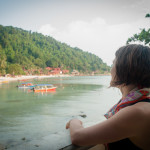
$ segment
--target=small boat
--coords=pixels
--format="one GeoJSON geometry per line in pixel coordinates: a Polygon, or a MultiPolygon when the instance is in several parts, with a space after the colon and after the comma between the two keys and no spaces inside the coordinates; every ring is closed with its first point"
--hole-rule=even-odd
{"type": "Polygon", "coordinates": [[[9,81],[5,80],[0,83],[9,83],[7,82],[9,81]]]}
{"type": "Polygon", "coordinates": [[[18,80],[21,81],[27,81],[29,79],[20,79],[22,80],[18,80]]]}
{"type": "Polygon", "coordinates": [[[16,87],[20,88],[32,88],[36,86],[34,85],[30,82],[26,83],[22,83],[16,87]]]}
{"type": "Polygon", "coordinates": [[[33,89],[34,92],[42,92],[55,91],[56,87],[51,84],[37,84],[33,89]]]}

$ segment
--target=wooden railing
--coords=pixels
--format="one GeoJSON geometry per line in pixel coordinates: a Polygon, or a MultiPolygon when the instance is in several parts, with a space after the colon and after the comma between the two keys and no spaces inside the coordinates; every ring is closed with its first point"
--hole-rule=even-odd
{"type": "MultiPolygon", "coordinates": [[[[12,140],[11,142],[3,145],[3,150],[7,149],[12,150],[88,150],[88,149],[93,146],[86,146],[82,147],[76,146],[71,144],[70,135],[68,130],[64,130],[64,131],[56,133],[51,134],[40,138],[36,138],[32,140],[30,140],[26,137],[23,139],[18,140],[17,142],[12,140]]],[[[0,149],[1,150],[1,146],[0,149]]]]}
{"type": "MultiPolygon", "coordinates": [[[[20,139],[18,142],[14,141],[14,142],[12,141],[9,143],[3,145],[4,149],[2,149],[2,150],[8,149],[11,150],[91,150],[92,147],[95,147],[93,146],[82,146],[84,147],[76,146],[71,144],[70,135],[68,130],[64,130],[64,131],[57,133],[50,134],[50,135],[39,138],[35,138],[34,140],[29,140],[27,137],[23,139],[20,139]]],[[[1,150],[1,149],[1,146],[0,149],[1,150]]],[[[103,148],[101,149],[103,150],[103,148]]]]}
{"type": "Polygon", "coordinates": [[[58,150],[87,150],[91,148],[92,147],[94,146],[83,146],[79,147],[81,146],[70,145],[65,147],[58,150]]]}
{"type": "Polygon", "coordinates": [[[81,147],[73,145],[70,145],[65,147],[59,150],[106,150],[106,147],[102,144],[98,144],[94,146],[85,146],[81,147]]]}

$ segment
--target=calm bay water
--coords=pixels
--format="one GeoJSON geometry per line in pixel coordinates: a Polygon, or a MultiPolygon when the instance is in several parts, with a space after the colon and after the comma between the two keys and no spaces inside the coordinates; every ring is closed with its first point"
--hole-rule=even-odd
{"type": "Polygon", "coordinates": [[[84,125],[91,125],[98,122],[100,122],[105,119],[103,116],[106,111],[119,100],[120,96],[119,91],[112,88],[108,88],[111,77],[109,76],[85,76],[81,77],[72,77],[36,79],[31,80],[34,84],[41,83],[49,83],[53,84],[57,87],[56,92],[42,93],[35,93],[29,90],[25,89],[17,89],[18,82],[12,82],[5,84],[0,85],[0,144],[7,144],[13,141],[19,141],[24,137],[29,140],[31,140],[42,137],[65,130],[65,125],[67,121],[75,117],[83,121],[84,125]],[[86,118],[83,118],[79,115],[86,115],[86,118]]]}

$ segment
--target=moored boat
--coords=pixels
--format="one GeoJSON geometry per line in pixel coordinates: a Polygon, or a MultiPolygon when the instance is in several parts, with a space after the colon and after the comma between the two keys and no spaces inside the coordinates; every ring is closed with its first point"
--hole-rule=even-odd
{"type": "Polygon", "coordinates": [[[5,80],[0,83],[9,83],[7,82],[9,81],[5,80]]]}
{"type": "Polygon", "coordinates": [[[56,87],[51,84],[37,84],[33,89],[34,92],[42,92],[55,91],[56,89],[56,87]]]}
{"type": "Polygon", "coordinates": [[[18,80],[21,81],[27,81],[29,79],[20,79],[22,80],[18,80]]]}
{"type": "Polygon", "coordinates": [[[20,88],[32,88],[36,86],[34,85],[30,82],[26,83],[22,83],[16,87],[20,88]]]}

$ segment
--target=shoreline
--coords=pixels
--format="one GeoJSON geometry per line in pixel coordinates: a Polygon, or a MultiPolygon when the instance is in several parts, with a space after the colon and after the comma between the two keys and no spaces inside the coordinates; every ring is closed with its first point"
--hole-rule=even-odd
{"type": "Polygon", "coordinates": [[[4,77],[0,76],[0,83],[6,83],[11,81],[15,81],[19,80],[25,82],[31,79],[38,78],[47,78],[62,77],[71,77],[71,75],[45,75],[41,76],[35,75],[28,75],[30,76],[24,75],[20,75],[22,76],[8,77],[4,77]]]}
{"type": "MultiPolygon", "coordinates": [[[[40,76],[36,75],[28,75],[30,76],[24,75],[12,77],[6,77],[0,76],[0,83],[5,83],[13,81],[17,81],[17,80],[25,82],[31,79],[37,78],[41,79],[39,78],[48,78],[63,77],[74,77],[74,75],[66,75],[62,74],[64,75],[40,75],[42,76],[38,75],[40,76]]],[[[100,74],[98,75],[91,75],[94,76],[109,76],[109,74],[100,74]]],[[[80,76],[90,76],[88,75],[77,75],[80,76]]]]}

